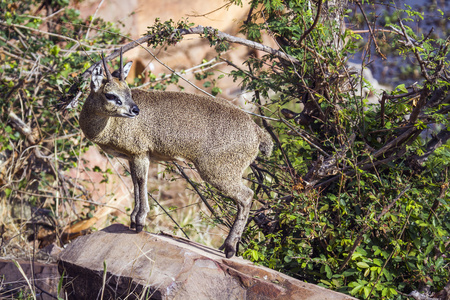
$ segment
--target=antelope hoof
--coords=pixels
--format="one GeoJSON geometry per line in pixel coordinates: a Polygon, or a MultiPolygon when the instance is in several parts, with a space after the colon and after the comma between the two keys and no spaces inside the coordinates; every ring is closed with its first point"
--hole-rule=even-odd
{"type": "Polygon", "coordinates": [[[136,224],[136,233],[140,233],[143,229],[144,226],[142,225],[136,224]]]}
{"type": "Polygon", "coordinates": [[[236,252],[235,247],[231,247],[225,246],[225,250],[224,252],[227,259],[228,257],[228,259],[233,257],[234,256],[236,252]]]}
{"type": "Polygon", "coordinates": [[[131,229],[135,229],[136,227],[136,223],[135,222],[131,222],[130,227],[131,229]]]}
{"type": "Polygon", "coordinates": [[[224,250],[224,251],[226,258],[230,258],[234,256],[236,252],[236,246],[230,245],[225,242],[220,248],[219,246],[219,250],[224,250]]]}

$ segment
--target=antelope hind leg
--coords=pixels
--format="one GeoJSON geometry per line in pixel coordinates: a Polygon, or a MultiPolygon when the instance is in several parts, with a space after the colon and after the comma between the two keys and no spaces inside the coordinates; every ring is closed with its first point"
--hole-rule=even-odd
{"type": "Polygon", "coordinates": [[[237,188],[236,186],[234,193],[228,193],[228,195],[234,199],[237,205],[238,210],[236,218],[232,227],[223,245],[218,250],[224,250],[225,255],[228,259],[234,256],[237,250],[237,245],[240,240],[246,225],[252,201],[253,195],[253,191],[241,183],[237,188]]]}

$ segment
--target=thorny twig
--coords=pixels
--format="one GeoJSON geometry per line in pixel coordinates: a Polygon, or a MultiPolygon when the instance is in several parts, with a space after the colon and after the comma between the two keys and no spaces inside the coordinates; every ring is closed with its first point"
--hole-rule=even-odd
{"type": "Polygon", "coordinates": [[[317,6],[317,12],[313,23],[310,28],[307,29],[298,40],[298,44],[301,45],[303,40],[310,34],[317,24],[319,19],[323,1],[321,0],[319,0],[317,6]]]}
{"type": "Polygon", "coordinates": [[[14,24],[9,24],[4,21],[0,21],[0,25],[6,26],[9,27],[13,27],[14,29],[19,28],[25,29],[31,31],[37,32],[42,34],[50,36],[54,36],[62,39],[65,40],[71,41],[77,44],[79,44],[85,46],[89,48],[94,48],[90,45],[89,45],[82,43],[78,40],[71,38],[67,36],[54,33],[48,32],[38,29],[22,25],[14,24]]]}
{"type": "MultiPolygon", "coordinates": [[[[173,75],[180,76],[191,73],[195,74],[197,73],[206,71],[214,68],[220,65],[222,65],[226,63],[225,61],[221,62],[216,62],[218,58],[216,58],[211,59],[211,60],[193,67],[182,71],[173,73],[173,75]]],[[[148,82],[136,87],[131,88],[136,89],[145,87],[155,82],[167,80],[171,77],[165,76],[167,77],[161,77],[154,80],[150,82],[148,82]]]]}
{"type": "Polygon", "coordinates": [[[182,232],[186,237],[189,241],[190,239],[189,237],[183,229],[173,218],[166,210],[153,196],[150,192],[148,192],[148,196],[153,200],[174,223],[182,232]]]}
{"type": "Polygon", "coordinates": [[[402,35],[406,40],[405,46],[406,46],[412,49],[415,56],[420,65],[422,74],[424,78],[425,78],[427,82],[431,82],[431,80],[427,71],[426,65],[422,58],[415,47],[415,46],[412,41],[412,40],[408,35],[404,26],[401,20],[400,19],[399,23],[402,30],[402,35]]]}
{"type": "Polygon", "coordinates": [[[386,57],[381,51],[378,45],[372,28],[369,23],[368,19],[362,6],[359,0],[356,1],[356,2],[361,11],[366,22],[370,33],[370,35],[374,43],[377,53],[384,59],[386,59],[386,57]]]}
{"type": "Polygon", "coordinates": [[[210,205],[207,200],[199,190],[197,187],[197,186],[187,175],[184,171],[182,167],[176,162],[174,161],[173,163],[177,168],[180,173],[188,182],[194,189],[201,199],[205,205],[214,217],[218,220],[220,220],[215,211],[210,205]]]}

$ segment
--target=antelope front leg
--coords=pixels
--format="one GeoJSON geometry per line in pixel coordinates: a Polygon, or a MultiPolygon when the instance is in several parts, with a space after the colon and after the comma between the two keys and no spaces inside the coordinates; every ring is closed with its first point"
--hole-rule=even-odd
{"type": "Polygon", "coordinates": [[[131,215],[131,228],[136,228],[136,232],[141,232],[145,224],[145,220],[149,210],[147,190],[147,184],[149,164],[149,158],[146,156],[142,157],[133,158],[130,162],[130,169],[134,186],[135,206],[133,211],[131,215]]]}
{"type": "Polygon", "coordinates": [[[139,196],[139,185],[137,184],[137,180],[135,176],[134,168],[132,165],[132,161],[129,162],[130,166],[130,171],[134,188],[134,192],[135,206],[131,214],[130,219],[131,219],[130,228],[135,229],[136,227],[136,216],[139,210],[140,205],[139,196]]]}
{"type": "Polygon", "coordinates": [[[231,229],[229,234],[224,243],[219,249],[224,251],[227,258],[234,256],[237,250],[237,244],[240,240],[246,224],[247,222],[253,196],[253,191],[248,188],[244,186],[241,186],[240,190],[234,198],[236,202],[238,210],[236,218],[234,223],[231,229]]]}

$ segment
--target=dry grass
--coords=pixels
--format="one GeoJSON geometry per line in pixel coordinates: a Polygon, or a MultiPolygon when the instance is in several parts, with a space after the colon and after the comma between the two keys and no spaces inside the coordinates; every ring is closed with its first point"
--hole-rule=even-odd
{"type": "MultiPolygon", "coordinates": [[[[69,199],[48,196],[40,207],[33,207],[30,203],[36,195],[45,195],[40,191],[33,192],[16,190],[0,198],[1,257],[10,258],[17,258],[28,259],[33,258],[40,248],[52,243],[56,243],[61,246],[77,236],[85,234],[92,230],[99,230],[113,223],[118,222],[129,226],[129,218],[133,205],[132,185],[131,178],[125,173],[129,165],[124,161],[108,157],[100,153],[96,146],[92,146],[79,160],[78,166],[65,173],[66,179],[85,189],[85,194],[74,195],[69,199]]],[[[188,235],[190,239],[212,247],[219,247],[229,230],[214,225],[209,218],[209,213],[196,193],[192,191],[185,180],[178,174],[164,172],[165,166],[152,162],[148,182],[148,190],[155,200],[149,198],[151,210],[148,216],[146,230],[155,233],[164,232],[184,237],[183,233],[177,226],[154,201],[158,201],[188,235]]],[[[198,180],[192,171],[188,175],[198,180]]]]}

